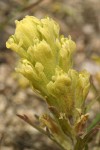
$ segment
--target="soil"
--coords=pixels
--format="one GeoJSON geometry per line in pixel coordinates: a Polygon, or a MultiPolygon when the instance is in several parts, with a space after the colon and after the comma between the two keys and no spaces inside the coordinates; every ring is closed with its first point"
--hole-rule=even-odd
{"type": "MultiPolygon", "coordinates": [[[[43,135],[26,123],[19,118],[18,118],[17,114],[21,114],[21,115],[25,114],[34,118],[35,113],[38,116],[48,111],[47,105],[45,103],[38,95],[33,92],[28,83],[23,77],[15,73],[15,68],[18,60],[18,56],[13,52],[6,48],[5,44],[10,35],[14,33],[15,25],[14,21],[22,19],[25,15],[32,15],[37,17],[42,18],[46,16],[49,16],[56,20],[60,25],[61,29],[61,34],[64,34],[66,36],[71,35],[72,39],[77,43],[77,49],[73,59],[74,59],[74,68],[80,71],[86,68],[90,72],[91,76],[91,88],[87,98],[86,104],[88,105],[93,99],[95,102],[92,106],[89,112],[90,115],[88,124],[92,122],[96,115],[96,114],[100,112],[100,64],[96,62],[93,58],[97,55],[100,59],[100,0],[54,0],[0,0],[0,150],[61,150],[58,146],[50,140],[44,135],[43,135]]],[[[90,139],[89,150],[99,150],[100,148],[99,137],[100,139],[100,131],[95,136],[95,138],[90,139]]]]}

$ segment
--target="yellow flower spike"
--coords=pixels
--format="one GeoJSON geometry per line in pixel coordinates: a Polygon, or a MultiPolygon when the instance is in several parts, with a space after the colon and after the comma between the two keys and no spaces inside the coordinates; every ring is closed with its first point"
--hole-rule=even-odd
{"type": "Polygon", "coordinates": [[[33,90],[37,91],[43,96],[49,107],[53,117],[43,117],[42,120],[45,124],[53,139],[55,141],[62,146],[64,150],[73,150],[74,145],[77,140],[77,133],[80,134],[82,130],[82,126],[87,122],[88,117],[84,115],[84,103],[89,90],[90,83],[89,80],[90,74],[85,71],[79,73],[76,70],[72,69],[72,62],[73,54],[76,48],[76,45],[74,41],[72,41],[71,37],[65,38],[64,36],[60,36],[59,31],[60,29],[58,24],[52,19],[48,17],[43,19],[38,19],[32,16],[27,16],[20,21],[16,21],[16,27],[15,34],[10,37],[6,43],[7,48],[9,48],[16,52],[21,58],[20,62],[16,70],[24,76],[29,80],[30,84],[33,88],[33,90]],[[54,133],[56,128],[58,132],[54,133]]]}
{"type": "MultiPolygon", "coordinates": [[[[15,34],[9,38],[7,42],[6,43],[7,48],[11,48],[11,49],[19,54],[21,58],[21,62],[17,70],[27,78],[32,86],[41,93],[42,96],[47,97],[46,100],[48,104],[48,105],[52,106],[56,108],[59,114],[61,113],[65,114],[66,117],[72,116],[76,109],[82,109],[83,105],[89,89],[89,74],[86,72],[79,73],[73,69],[72,68],[72,57],[74,52],[76,48],[76,45],[74,41],[72,41],[71,37],[65,38],[64,36],[60,36],[59,31],[60,29],[58,24],[52,19],[48,17],[43,19],[37,19],[36,17],[30,16],[26,16],[23,20],[19,21],[16,21],[16,27],[15,34]]],[[[59,121],[59,116],[58,119],[59,121]]]]}
{"type": "MultiPolygon", "coordinates": [[[[53,135],[53,131],[51,126],[54,118],[54,123],[61,128],[61,132],[58,132],[54,138],[61,146],[61,142],[62,136],[65,143],[62,144],[65,150],[70,150],[65,146],[69,144],[71,150],[73,150],[71,141],[76,142],[76,138],[77,134],[75,130],[75,127],[81,115],[83,115],[84,105],[85,100],[88,93],[90,84],[89,79],[90,75],[85,71],[80,73],[73,69],[72,68],[72,62],[73,64],[72,57],[74,52],[76,48],[76,45],[74,41],[72,41],[71,37],[65,38],[64,36],[60,36],[59,31],[59,25],[52,19],[48,17],[43,19],[38,19],[32,16],[27,16],[20,21],[16,21],[16,27],[15,34],[10,37],[6,43],[7,48],[9,48],[16,52],[21,58],[19,65],[16,70],[26,77],[35,91],[39,91],[39,93],[43,96],[49,107],[54,108],[55,111],[50,110],[54,117],[50,119],[52,120],[44,119],[44,121],[49,130],[52,130],[52,137],[53,135]]],[[[81,127],[84,122],[80,121],[78,126],[81,127]]]]}
{"type": "MultiPolygon", "coordinates": [[[[52,95],[55,102],[51,102],[51,106],[53,103],[56,108],[56,102],[59,106],[61,105],[59,101],[61,101],[63,106],[62,107],[61,112],[66,111],[64,112],[69,114],[67,111],[72,109],[75,102],[76,98],[80,99],[82,98],[78,98],[77,93],[77,91],[75,95],[75,89],[79,87],[80,94],[81,92],[80,97],[82,96],[83,100],[86,96],[88,91],[88,78],[85,78],[87,77],[80,74],[79,73],[79,77],[77,71],[71,71],[72,63],[72,57],[73,53],[75,50],[76,46],[74,42],[72,41],[70,35],[67,39],[63,36],[60,37],[59,32],[59,26],[55,21],[48,17],[40,20],[34,17],[30,16],[26,16],[23,20],[19,21],[16,21],[16,27],[15,34],[8,40],[6,44],[8,48],[10,48],[18,53],[23,59],[20,66],[17,70],[21,73],[27,78],[28,78],[33,85],[33,87],[37,87],[35,88],[39,89],[37,90],[47,88],[44,90],[48,93],[44,96],[47,96],[49,92],[49,100],[52,95]],[[37,86],[34,85],[35,83],[37,86]]],[[[76,103],[81,103],[80,101],[76,103]]]]}

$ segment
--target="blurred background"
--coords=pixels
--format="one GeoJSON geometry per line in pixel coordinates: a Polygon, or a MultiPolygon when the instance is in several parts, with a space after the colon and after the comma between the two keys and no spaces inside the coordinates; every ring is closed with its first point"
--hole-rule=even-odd
{"type": "MultiPolygon", "coordinates": [[[[28,81],[20,75],[16,74],[14,69],[17,63],[18,57],[15,53],[7,49],[6,48],[5,44],[10,35],[14,33],[15,27],[15,20],[20,20],[27,15],[31,15],[40,18],[47,16],[51,17],[57,21],[60,25],[61,29],[60,33],[66,36],[71,35],[72,39],[76,42],[77,47],[76,52],[74,56],[74,68],[80,71],[86,68],[90,72],[91,76],[91,88],[87,98],[86,105],[92,106],[90,112],[89,110],[90,115],[88,123],[89,125],[100,111],[100,0],[0,0],[0,150],[50,150],[52,147],[52,150],[61,150],[57,146],[46,137],[40,133],[18,118],[15,114],[26,114],[34,118],[34,114],[40,115],[44,112],[48,111],[46,105],[32,90],[29,86],[28,81]]],[[[100,150],[100,131],[95,136],[95,137],[90,139],[89,150],[100,150]]]]}

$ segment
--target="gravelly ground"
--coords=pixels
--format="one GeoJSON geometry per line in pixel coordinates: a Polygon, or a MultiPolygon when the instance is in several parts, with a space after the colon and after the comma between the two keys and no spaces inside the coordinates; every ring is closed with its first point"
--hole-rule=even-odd
{"type": "MultiPolygon", "coordinates": [[[[56,1],[50,0],[44,0],[40,3],[33,5],[36,1],[28,0],[0,0],[0,142],[0,150],[47,150],[52,149],[56,150],[60,149],[46,137],[42,135],[35,130],[17,117],[16,114],[26,114],[34,118],[34,114],[41,115],[44,111],[48,111],[47,107],[43,101],[39,98],[37,96],[31,89],[27,84],[26,87],[22,88],[22,85],[25,86],[25,80],[21,79],[14,73],[14,69],[16,65],[18,59],[16,55],[5,47],[5,43],[9,36],[13,33],[15,28],[14,21],[16,19],[20,19],[27,15],[32,15],[36,16],[40,18],[48,15],[52,17],[57,21],[58,21],[61,27],[61,31],[65,36],[70,34],[77,44],[77,49],[74,60],[76,69],[80,70],[85,68],[91,73],[93,86],[95,88],[91,88],[90,92],[87,99],[87,104],[97,97],[100,93],[100,65],[96,64],[90,57],[94,55],[100,56],[100,0],[84,0],[84,2],[80,0],[54,0],[56,1]]],[[[89,123],[93,120],[100,109],[99,97],[98,100],[92,107],[90,113],[90,118],[89,123]]],[[[90,145],[90,150],[99,150],[99,132],[92,141],[90,145]]]]}

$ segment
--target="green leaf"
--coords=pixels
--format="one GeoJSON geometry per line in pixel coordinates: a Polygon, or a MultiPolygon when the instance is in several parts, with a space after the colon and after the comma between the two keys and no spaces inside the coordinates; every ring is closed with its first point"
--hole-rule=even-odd
{"type": "Polygon", "coordinates": [[[84,136],[83,141],[85,147],[88,142],[90,138],[94,136],[94,134],[96,134],[100,128],[100,125],[98,125],[93,128],[84,136]]]}
{"type": "Polygon", "coordinates": [[[100,124],[100,113],[98,113],[95,118],[91,124],[87,129],[87,133],[89,133],[99,122],[100,124]]]}
{"type": "Polygon", "coordinates": [[[95,127],[90,130],[92,131],[90,131],[82,138],[78,137],[77,140],[77,142],[75,146],[74,150],[84,150],[82,149],[87,150],[88,150],[88,145],[87,145],[90,138],[97,132],[98,132],[98,131],[100,128],[99,124],[98,126],[95,126],[95,127]]]}

